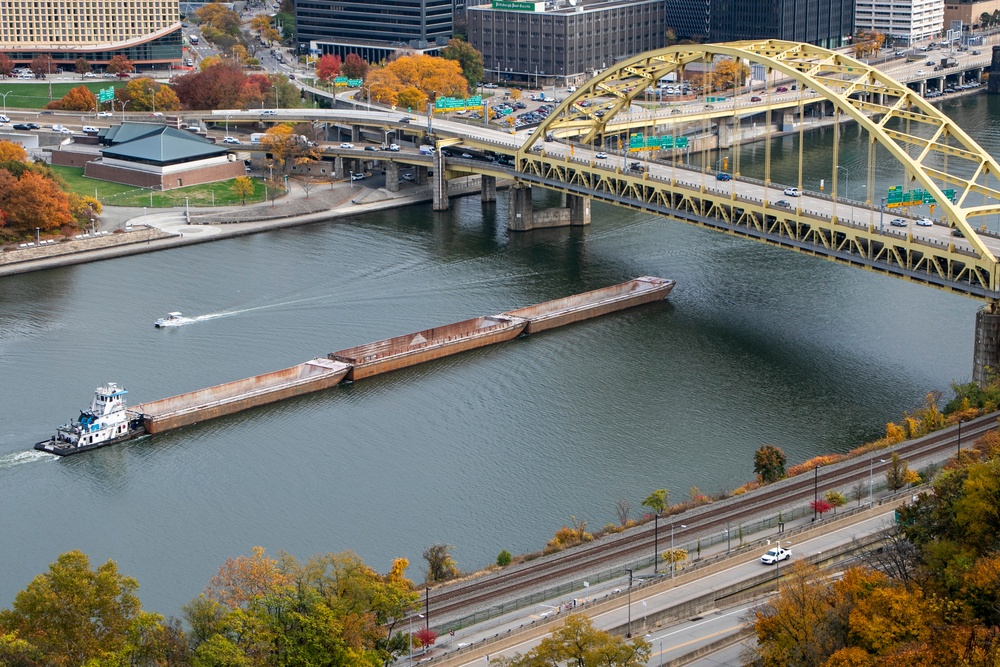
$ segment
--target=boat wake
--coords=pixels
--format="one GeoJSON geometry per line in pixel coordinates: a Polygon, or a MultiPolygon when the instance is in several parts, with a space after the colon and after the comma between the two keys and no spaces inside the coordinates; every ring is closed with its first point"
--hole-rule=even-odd
{"type": "Polygon", "coordinates": [[[42,461],[57,460],[59,457],[55,455],[40,451],[30,450],[31,451],[17,452],[0,456],[0,469],[5,469],[37,461],[42,461]]]}

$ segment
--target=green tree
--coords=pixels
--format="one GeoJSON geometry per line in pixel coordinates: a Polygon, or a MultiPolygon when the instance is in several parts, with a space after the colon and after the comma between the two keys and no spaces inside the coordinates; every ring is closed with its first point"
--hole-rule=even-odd
{"type": "Polygon", "coordinates": [[[466,41],[452,38],[441,52],[441,58],[458,61],[469,86],[473,90],[484,78],[484,63],[482,54],[466,41]]]}
{"type": "Polygon", "coordinates": [[[847,503],[847,498],[839,492],[835,490],[829,490],[824,496],[825,500],[832,506],[836,512],[837,508],[841,507],[847,503]]]}
{"type": "Polygon", "coordinates": [[[505,549],[498,554],[496,561],[496,564],[501,567],[505,567],[509,565],[512,561],[512,556],[510,552],[505,549]]]}
{"type": "Polygon", "coordinates": [[[907,484],[910,478],[908,465],[905,461],[901,460],[897,452],[893,452],[891,456],[891,460],[886,472],[885,476],[887,487],[890,491],[894,492],[902,488],[907,484]]]}
{"type": "Polygon", "coordinates": [[[641,505],[650,508],[657,515],[661,515],[665,509],[669,493],[668,489],[656,489],[648,497],[641,502],[641,505]]]}
{"type": "Polygon", "coordinates": [[[786,474],[785,466],[787,461],[786,456],[780,448],[774,445],[764,445],[757,450],[754,457],[754,471],[762,483],[769,484],[784,478],[786,474]]]}
{"type": "Polygon", "coordinates": [[[567,617],[562,626],[540,642],[537,647],[525,655],[517,654],[509,658],[499,658],[489,663],[496,667],[538,667],[561,664],[574,665],[581,667],[643,667],[650,657],[650,644],[641,637],[630,640],[596,628],[588,617],[574,614],[567,617]]]}
{"type": "Polygon", "coordinates": [[[138,584],[134,579],[120,574],[113,560],[91,571],[89,558],[80,551],[70,551],[60,556],[47,573],[40,574],[22,591],[17,594],[11,609],[0,611],[0,636],[5,634],[16,639],[5,644],[30,655],[33,650],[44,655],[46,665],[58,667],[78,667],[89,662],[127,658],[136,655],[141,647],[145,653],[157,653],[156,646],[138,646],[133,642],[136,637],[148,637],[150,628],[159,632],[161,617],[142,611],[139,599],[135,594],[138,584]],[[18,637],[29,644],[19,644],[18,637]]]}
{"type": "Polygon", "coordinates": [[[451,556],[451,551],[454,547],[450,545],[442,544],[435,544],[423,551],[423,558],[427,561],[428,567],[427,581],[432,582],[436,582],[445,581],[457,577],[459,573],[456,563],[451,556]]]}

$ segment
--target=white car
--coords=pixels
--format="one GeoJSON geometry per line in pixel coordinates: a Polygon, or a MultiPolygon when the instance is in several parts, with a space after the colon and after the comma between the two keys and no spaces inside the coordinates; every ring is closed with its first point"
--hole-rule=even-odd
{"type": "Polygon", "coordinates": [[[98,112],[97,117],[102,118],[112,118],[114,114],[113,113],[112,111],[102,111],[98,112]]]}
{"type": "Polygon", "coordinates": [[[98,75],[94,72],[87,72],[82,76],[85,78],[98,78],[98,75]]]}
{"type": "Polygon", "coordinates": [[[348,149],[352,149],[355,148],[354,143],[344,142],[340,144],[340,148],[348,149]]]}
{"type": "Polygon", "coordinates": [[[784,190],[784,194],[787,196],[798,197],[802,194],[801,193],[798,188],[794,187],[789,187],[784,190]]]}
{"type": "Polygon", "coordinates": [[[52,130],[56,132],[60,132],[67,128],[60,124],[53,124],[51,127],[52,130]]]}
{"type": "Polygon", "coordinates": [[[91,126],[83,126],[81,130],[85,133],[91,133],[96,134],[100,132],[99,128],[91,126]]]}
{"type": "Polygon", "coordinates": [[[915,220],[915,224],[919,226],[926,226],[928,227],[934,224],[932,220],[926,217],[922,217],[915,220]]]}
{"type": "Polygon", "coordinates": [[[604,152],[599,152],[595,154],[595,158],[598,159],[606,159],[608,158],[608,154],[604,152]]]}
{"type": "Polygon", "coordinates": [[[240,142],[239,140],[235,138],[230,136],[227,136],[223,138],[222,143],[227,144],[239,144],[240,142]]]}
{"type": "Polygon", "coordinates": [[[399,145],[393,143],[389,145],[388,150],[388,151],[393,152],[399,152],[401,149],[399,145]]]}
{"type": "Polygon", "coordinates": [[[0,114],[0,123],[10,123],[10,120],[6,115],[0,114]]]}
{"type": "Polygon", "coordinates": [[[76,133],[75,132],[68,128],[64,127],[58,131],[62,134],[68,135],[72,135],[76,133]]]}
{"type": "Polygon", "coordinates": [[[261,115],[266,116],[272,116],[277,115],[277,111],[272,109],[266,109],[261,111],[261,115]]]}
{"type": "Polygon", "coordinates": [[[761,558],[761,562],[767,565],[770,565],[780,561],[789,559],[792,555],[790,550],[785,549],[779,546],[771,549],[764,554],[761,558]]]}
{"type": "Polygon", "coordinates": [[[406,173],[401,176],[402,180],[410,182],[414,181],[415,178],[413,174],[407,173],[406,173]]]}
{"type": "Polygon", "coordinates": [[[354,181],[363,180],[366,178],[365,174],[361,173],[355,173],[351,174],[351,180],[354,181]]]}

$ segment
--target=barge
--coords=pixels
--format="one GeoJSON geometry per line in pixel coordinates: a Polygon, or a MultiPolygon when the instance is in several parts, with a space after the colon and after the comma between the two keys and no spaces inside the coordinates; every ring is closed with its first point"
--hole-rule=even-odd
{"type": "Polygon", "coordinates": [[[346,364],[322,358],[317,358],[295,366],[138,405],[135,409],[141,413],[145,431],[154,434],[242,411],[247,409],[335,386],[343,379],[351,368],[346,364]]]}
{"type": "Polygon", "coordinates": [[[532,334],[640,305],[665,299],[675,285],[675,281],[653,276],[645,276],[619,284],[506,312],[503,315],[526,319],[528,323],[524,333],[532,334]]]}
{"type": "Polygon", "coordinates": [[[35,444],[35,449],[63,456],[132,439],[146,433],[155,434],[335,386],[343,380],[357,380],[558,327],[666,298],[674,286],[674,280],[646,276],[608,287],[490,316],[484,316],[341,350],[291,367],[138,405],[132,411],[127,408],[124,397],[126,392],[113,383],[97,389],[90,409],[82,411],[78,420],[59,428],[53,438],[35,444]]]}
{"type": "Polygon", "coordinates": [[[406,335],[400,336],[334,352],[328,355],[329,359],[349,364],[351,368],[347,375],[348,380],[357,380],[477,348],[513,339],[522,333],[527,325],[527,320],[509,315],[496,315],[471,319],[406,335]]]}

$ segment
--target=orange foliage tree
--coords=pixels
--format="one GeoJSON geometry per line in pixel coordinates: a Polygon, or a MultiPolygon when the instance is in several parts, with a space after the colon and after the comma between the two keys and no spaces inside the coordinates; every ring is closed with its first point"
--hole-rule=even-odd
{"type": "Polygon", "coordinates": [[[256,546],[253,550],[253,555],[227,559],[218,572],[210,581],[205,591],[205,596],[233,609],[241,607],[268,594],[280,591],[292,583],[292,578],[279,569],[278,561],[266,556],[264,547],[256,546]]]}
{"type": "Polygon", "coordinates": [[[149,77],[141,77],[129,81],[123,90],[119,90],[116,96],[121,103],[126,100],[130,101],[129,109],[133,111],[174,111],[179,110],[181,106],[179,98],[170,86],[158,83],[149,77]]]}
{"type": "Polygon", "coordinates": [[[15,237],[33,236],[36,226],[41,232],[50,233],[72,222],[67,196],[59,188],[55,182],[37,173],[29,168],[16,177],[6,169],[0,169],[0,210],[5,214],[5,229],[10,230],[15,237]]]}
{"type": "Polygon", "coordinates": [[[322,81],[327,81],[339,75],[341,67],[341,61],[339,57],[329,54],[325,54],[319,58],[316,64],[316,69],[317,77],[322,81]]]}
{"type": "Polygon", "coordinates": [[[65,110],[80,111],[92,111],[96,109],[97,101],[95,96],[86,86],[79,86],[69,90],[63,98],[50,103],[45,107],[65,110]]]}
{"type": "Polygon", "coordinates": [[[423,55],[402,56],[383,67],[369,71],[366,81],[372,100],[380,103],[419,108],[423,106],[427,100],[435,96],[464,96],[468,89],[468,83],[462,74],[460,65],[457,61],[423,55]]]}
{"type": "Polygon", "coordinates": [[[18,162],[24,162],[27,158],[27,154],[25,150],[20,144],[5,140],[0,142],[0,164],[11,161],[18,162]]]}

